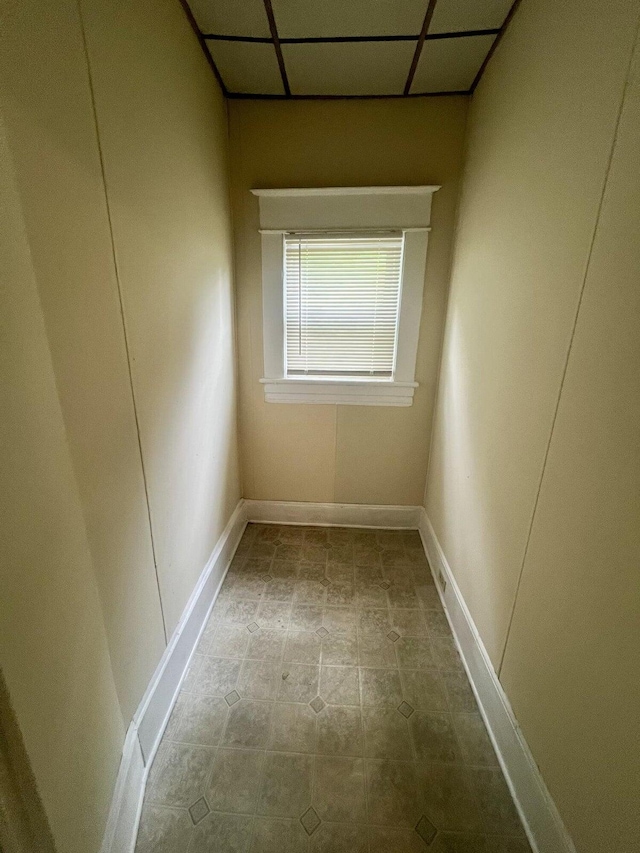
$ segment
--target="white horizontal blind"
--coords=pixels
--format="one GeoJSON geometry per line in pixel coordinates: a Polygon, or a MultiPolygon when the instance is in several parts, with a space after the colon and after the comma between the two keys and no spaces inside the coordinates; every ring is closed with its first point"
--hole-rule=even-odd
{"type": "Polygon", "coordinates": [[[391,377],[393,373],[401,280],[403,236],[400,232],[381,235],[285,235],[284,275],[286,375],[353,375],[391,377]]]}

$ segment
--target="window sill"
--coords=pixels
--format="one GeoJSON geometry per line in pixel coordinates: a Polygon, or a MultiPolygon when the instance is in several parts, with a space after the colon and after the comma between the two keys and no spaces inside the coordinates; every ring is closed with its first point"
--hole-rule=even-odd
{"type": "Polygon", "coordinates": [[[285,403],[328,404],[370,406],[412,406],[414,391],[419,384],[415,382],[398,382],[391,380],[367,379],[359,377],[355,379],[322,377],[312,378],[306,376],[298,378],[268,379],[264,378],[260,380],[264,387],[266,402],[285,403]]]}

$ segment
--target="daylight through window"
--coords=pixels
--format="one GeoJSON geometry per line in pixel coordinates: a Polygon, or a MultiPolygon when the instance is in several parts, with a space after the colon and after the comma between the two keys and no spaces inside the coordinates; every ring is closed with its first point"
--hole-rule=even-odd
{"type": "Polygon", "coordinates": [[[287,234],[284,238],[284,282],[285,368],[287,376],[305,375],[393,377],[396,351],[403,249],[403,232],[352,234],[287,234]]]}

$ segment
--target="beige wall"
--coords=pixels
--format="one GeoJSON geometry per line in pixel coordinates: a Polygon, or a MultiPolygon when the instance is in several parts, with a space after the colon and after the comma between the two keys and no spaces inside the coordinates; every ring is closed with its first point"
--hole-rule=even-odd
{"type": "Polygon", "coordinates": [[[0,471],[2,528],[0,555],[0,640],[2,670],[59,853],[85,853],[98,850],[120,758],[124,729],[113,678],[105,629],[79,495],[76,487],[29,247],[3,124],[0,116],[0,317],[2,402],[0,471]]]}
{"type": "Polygon", "coordinates": [[[422,501],[428,450],[423,438],[430,429],[447,285],[452,231],[460,169],[467,98],[457,97],[413,100],[260,102],[239,100],[230,103],[232,197],[236,243],[237,296],[244,496],[256,499],[415,505],[422,501]],[[253,187],[394,185],[442,183],[434,198],[416,378],[420,384],[411,408],[266,404],[259,380],[263,374],[260,236],[257,199],[248,192],[253,187]]]}
{"type": "Polygon", "coordinates": [[[1,650],[7,684],[60,853],[95,853],[98,849],[126,728],[165,649],[165,633],[170,636],[220,535],[240,497],[236,425],[231,226],[227,170],[227,121],[224,101],[179,3],[172,0],[86,0],[79,5],[73,0],[8,0],[2,10],[0,101],[24,227],[34,304],[14,301],[16,339],[23,323],[37,324],[38,361],[22,363],[9,352],[6,375],[17,396],[8,438],[10,475],[5,492],[16,498],[9,517],[10,548],[2,579],[7,585],[0,616],[8,642],[1,650]],[[24,465],[25,484],[12,485],[24,465]]]}
{"type": "Polygon", "coordinates": [[[168,635],[173,632],[196,582],[239,499],[240,487],[237,459],[231,228],[227,171],[227,120],[224,100],[177,0],[81,0],[88,50],[127,333],[161,593],[168,635]]]}
{"type": "Polygon", "coordinates": [[[29,1],[11,6],[5,30],[3,103],[73,462],[82,498],[93,561],[103,603],[115,678],[125,719],[130,720],[165,646],[162,608],[169,637],[212,550],[240,496],[235,427],[231,237],[226,167],[227,125],[224,102],[178,2],[82,3],[89,63],[78,9],[72,0],[52,0],[44,5],[29,1]],[[161,596],[158,592],[151,533],[153,537],[161,596]],[[100,134],[97,138],[91,84],[100,134]],[[146,473],[151,525],[145,492],[146,473]]]}
{"type": "Polygon", "coordinates": [[[544,778],[580,853],[631,853],[639,827],[633,824],[640,778],[638,662],[640,518],[640,342],[638,272],[640,100],[637,63],[617,128],[640,9],[638,0],[552,2],[548,0],[524,0],[476,95],[470,112],[468,146],[426,499],[427,512],[544,778]]]}
{"type": "Polygon", "coordinates": [[[77,6],[72,0],[26,1],[10,4],[3,21],[0,67],[2,102],[24,213],[24,217],[71,454],[82,500],[91,552],[104,611],[115,678],[125,720],[129,720],[164,648],[164,639],[124,339],[86,61],[77,6]]]}
{"type": "Polygon", "coordinates": [[[626,93],[560,399],[502,669],[501,678],[549,784],[567,816],[579,851],[638,850],[639,839],[615,846],[639,809],[640,783],[640,575],[640,47],[638,43],[631,83],[626,93]]]}
{"type": "Polygon", "coordinates": [[[426,499],[429,515],[495,666],[500,663],[540,477],[596,221],[633,39],[637,0],[616,0],[605,7],[594,0],[575,0],[560,4],[538,0],[523,2],[474,99],[469,122],[468,149],[452,277],[438,409],[426,499]]]}

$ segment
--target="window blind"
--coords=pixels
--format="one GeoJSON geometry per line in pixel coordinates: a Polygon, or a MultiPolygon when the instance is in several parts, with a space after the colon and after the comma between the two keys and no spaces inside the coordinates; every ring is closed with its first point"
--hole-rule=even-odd
{"type": "Polygon", "coordinates": [[[374,235],[315,235],[289,234],[285,236],[284,267],[285,335],[286,375],[393,376],[401,280],[403,237],[401,233],[374,235]]]}

